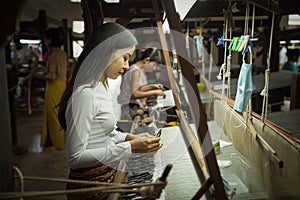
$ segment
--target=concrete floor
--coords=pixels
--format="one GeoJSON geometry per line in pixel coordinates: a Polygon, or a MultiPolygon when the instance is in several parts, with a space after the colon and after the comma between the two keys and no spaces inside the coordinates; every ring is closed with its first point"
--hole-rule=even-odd
{"type": "MultiPolygon", "coordinates": [[[[56,150],[54,151],[43,151],[39,144],[40,142],[42,123],[42,113],[40,110],[29,115],[25,112],[18,112],[17,115],[18,145],[27,148],[28,152],[22,155],[13,155],[13,165],[18,167],[22,172],[24,176],[44,177],[59,178],[66,178],[68,174],[68,167],[65,158],[65,152],[56,150]]],[[[65,188],[65,184],[55,182],[41,181],[37,181],[25,180],[25,191],[36,191],[57,190],[61,190],[65,188]]],[[[62,200],[66,199],[65,196],[52,196],[48,197],[24,198],[26,199],[57,199],[62,200]]],[[[20,182],[16,181],[15,186],[19,189],[19,183],[20,182]]]]}

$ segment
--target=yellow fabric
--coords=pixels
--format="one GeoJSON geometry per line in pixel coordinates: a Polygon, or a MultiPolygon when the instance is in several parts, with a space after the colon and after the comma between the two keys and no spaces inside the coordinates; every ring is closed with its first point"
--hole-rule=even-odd
{"type": "Polygon", "coordinates": [[[44,106],[43,123],[42,131],[41,146],[45,146],[45,143],[48,135],[48,133],[50,138],[53,145],[58,149],[64,149],[64,132],[61,128],[58,119],[58,107],[56,107],[59,103],[62,95],[65,89],[66,83],[64,80],[54,80],[52,81],[47,81],[46,85],[45,98],[44,106]]]}
{"type": "Polygon", "coordinates": [[[52,49],[52,53],[49,57],[47,61],[47,72],[50,73],[50,72],[55,73],[57,81],[58,80],[66,80],[67,66],[67,56],[65,52],[59,48],[54,48],[52,49]]]}

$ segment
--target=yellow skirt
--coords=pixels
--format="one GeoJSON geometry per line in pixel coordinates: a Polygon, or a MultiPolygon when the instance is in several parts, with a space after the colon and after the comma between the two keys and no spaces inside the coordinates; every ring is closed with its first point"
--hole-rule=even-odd
{"type": "MultiPolygon", "coordinates": [[[[69,179],[79,180],[92,181],[104,182],[109,183],[113,182],[116,176],[117,170],[106,165],[102,164],[99,165],[94,167],[75,169],[71,169],[69,175],[69,179]]],[[[76,194],[67,194],[67,196],[68,200],[104,200],[108,198],[108,193],[78,193],[76,194]]],[[[93,185],[88,185],[73,183],[67,183],[66,189],[77,189],[81,188],[96,187],[93,185]]]]}
{"type": "Polygon", "coordinates": [[[47,81],[46,85],[45,96],[44,106],[43,121],[42,133],[41,142],[41,146],[45,146],[47,138],[48,137],[50,138],[51,142],[55,148],[60,149],[64,149],[64,131],[61,127],[58,120],[58,108],[57,106],[59,103],[66,86],[66,82],[63,80],[55,80],[51,81],[47,81]]]}

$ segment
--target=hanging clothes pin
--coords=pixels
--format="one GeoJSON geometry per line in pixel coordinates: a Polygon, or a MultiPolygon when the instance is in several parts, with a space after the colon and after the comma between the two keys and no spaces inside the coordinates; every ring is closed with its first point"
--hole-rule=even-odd
{"type": "Polygon", "coordinates": [[[254,47],[253,42],[250,41],[250,43],[249,47],[251,55],[254,56],[254,47]]]}
{"type": "Polygon", "coordinates": [[[253,43],[250,41],[252,37],[252,35],[247,35],[246,43],[244,49],[243,48],[242,54],[246,54],[244,53],[248,52],[248,48],[250,47],[250,43],[253,43]]]}
{"type": "Polygon", "coordinates": [[[223,45],[221,46],[225,47],[224,36],[220,37],[222,38],[218,38],[218,42],[217,42],[216,46],[223,45]]]}
{"type": "Polygon", "coordinates": [[[233,37],[229,46],[228,45],[228,50],[232,50],[232,47],[235,41],[235,38],[237,37],[233,37]]]}
{"type": "Polygon", "coordinates": [[[244,37],[242,34],[237,45],[235,49],[234,50],[234,51],[238,51],[240,47],[241,46],[244,39],[244,37]]]}
{"type": "Polygon", "coordinates": [[[240,46],[239,47],[238,51],[241,52],[243,51],[247,43],[249,36],[250,35],[247,35],[243,37],[243,41],[242,41],[240,46]]]}
{"type": "Polygon", "coordinates": [[[238,45],[240,40],[240,37],[233,37],[232,42],[231,42],[229,47],[228,48],[229,50],[236,51],[238,45]]]}

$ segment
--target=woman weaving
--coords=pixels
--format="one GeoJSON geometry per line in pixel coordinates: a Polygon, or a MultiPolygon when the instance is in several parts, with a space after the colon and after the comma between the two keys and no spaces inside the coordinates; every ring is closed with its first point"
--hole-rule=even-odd
{"type": "MultiPolygon", "coordinates": [[[[90,180],[104,182],[113,182],[115,178],[119,163],[123,158],[127,158],[133,153],[147,153],[159,150],[162,146],[159,137],[154,137],[147,133],[138,135],[134,135],[129,133],[123,133],[115,130],[116,124],[116,120],[113,114],[113,106],[106,78],[115,79],[129,69],[128,60],[134,51],[137,41],[130,31],[115,23],[106,23],[97,28],[91,36],[79,58],[71,79],[64,93],[60,104],[59,113],[59,120],[62,127],[66,132],[66,154],[70,169],[69,178],[79,180],[90,180]]],[[[102,193],[96,194],[68,195],[68,199],[107,199],[108,194],[102,193]]],[[[158,198],[165,185],[165,181],[162,184],[157,186],[149,192],[146,192],[150,198],[158,198]]],[[[78,184],[68,184],[66,188],[71,189],[86,187],[78,184]]]]}

